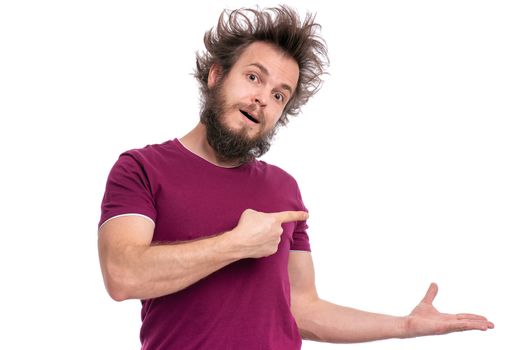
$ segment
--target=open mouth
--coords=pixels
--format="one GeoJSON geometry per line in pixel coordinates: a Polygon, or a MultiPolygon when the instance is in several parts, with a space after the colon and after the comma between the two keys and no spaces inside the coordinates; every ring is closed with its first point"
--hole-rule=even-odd
{"type": "Polygon", "coordinates": [[[248,113],[242,110],[239,111],[251,121],[257,124],[261,123],[260,122],[248,113]]]}

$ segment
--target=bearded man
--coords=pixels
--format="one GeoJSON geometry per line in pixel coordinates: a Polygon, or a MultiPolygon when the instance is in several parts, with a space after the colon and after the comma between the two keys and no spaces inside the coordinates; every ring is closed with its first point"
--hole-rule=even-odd
{"type": "Polygon", "coordinates": [[[318,34],[319,27],[311,13],[302,21],[295,10],[283,6],[264,10],[246,9],[222,12],[217,27],[204,34],[206,52],[197,55],[196,79],[201,83],[202,106],[200,120],[196,127],[183,137],[123,153],[112,168],[108,178],[99,225],[99,253],[103,277],[109,293],[114,300],[140,299],[142,303],[142,323],[140,338],[144,350],[235,349],[300,350],[302,339],[340,343],[360,342],[389,338],[402,338],[474,329],[486,330],[494,326],[483,316],[468,314],[451,315],[440,313],[431,305],[437,291],[433,283],[423,300],[408,316],[398,317],[367,312],[333,304],[319,298],[315,287],[313,263],[307,230],[308,213],[301,197],[299,187],[293,177],[280,168],[257,159],[270,149],[271,140],[280,125],[286,125],[288,115],[298,115],[301,106],[319,89],[328,59],[325,42],[318,34]]]}

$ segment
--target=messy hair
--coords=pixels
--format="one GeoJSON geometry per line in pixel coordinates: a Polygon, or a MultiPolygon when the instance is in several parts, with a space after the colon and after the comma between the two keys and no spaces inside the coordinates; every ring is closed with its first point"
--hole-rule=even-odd
{"type": "Polygon", "coordinates": [[[301,107],[320,89],[322,82],[321,78],[329,62],[326,43],[317,33],[320,28],[319,24],[315,23],[315,15],[307,13],[302,23],[297,12],[288,6],[282,5],[281,6],[262,10],[258,9],[250,9],[224,10],[220,15],[217,26],[206,32],[204,36],[204,43],[207,50],[202,53],[197,53],[195,75],[200,85],[200,90],[203,98],[208,95],[208,77],[212,64],[219,66],[220,76],[225,78],[239,57],[250,44],[258,41],[270,43],[297,62],[299,69],[299,78],[295,92],[287,104],[279,121],[282,126],[288,123],[287,115],[298,115],[301,107]]]}

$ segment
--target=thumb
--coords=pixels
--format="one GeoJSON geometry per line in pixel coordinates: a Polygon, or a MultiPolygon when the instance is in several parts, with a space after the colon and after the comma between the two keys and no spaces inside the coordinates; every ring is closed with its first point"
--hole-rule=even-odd
{"type": "Polygon", "coordinates": [[[432,304],[436,296],[438,291],[438,287],[436,283],[432,282],[434,283],[431,283],[426,293],[426,294],[422,300],[423,304],[424,303],[432,304]]]}

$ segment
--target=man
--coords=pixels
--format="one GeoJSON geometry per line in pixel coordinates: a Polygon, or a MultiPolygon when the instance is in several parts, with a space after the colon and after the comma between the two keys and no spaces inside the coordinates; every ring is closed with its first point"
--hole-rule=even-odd
{"type": "Polygon", "coordinates": [[[256,159],[267,151],[278,126],[286,124],[288,114],[298,114],[300,108],[318,89],[327,59],[325,44],[316,32],[318,26],[309,14],[302,23],[297,13],[285,6],[262,11],[246,9],[222,13],[216,29],[207,32],[204,39],[207,52],[197,56],[196,76],[201,84],[202,108],[200,121],[194,129],[181,138],[123,153],[110,172],[102,205],[102,214],[99,225],[99,255],[107,291],[115,300],[138,299],[142,301],[142,326],[140,334],[143,349],[300,349],[302,338],[328,342],[359,342],[390,338],[403,338],[468,330],[493,328],[493,324],[481,316],[469,314],[452,315],[439,313],[431,304],[438,290],[433,283],[422,301],[406,318],[366,312],[333,304],[319,298],[316,291],[306,222],[308,215],[295,180],[283,170],[256,159]]]}

